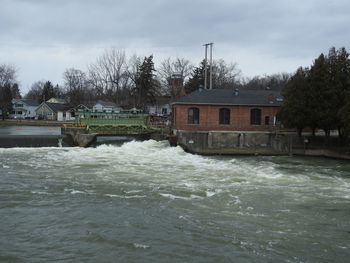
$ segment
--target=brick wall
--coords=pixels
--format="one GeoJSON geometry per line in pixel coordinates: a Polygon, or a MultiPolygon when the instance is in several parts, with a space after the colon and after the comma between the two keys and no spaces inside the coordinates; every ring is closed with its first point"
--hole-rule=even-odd
{"type": "Polygon", "coordinates": [[[179,104],[177,105],[173,105],[173,125],[174,129],[179,130],[208,131],[268,131],[272,129],[274,119],[280,107],[272,106],[225,106],[203,105],[183,105],[179,104]],[[199,120],[199,124],[188,124],[188,109],[192,107],[199,108],[200,113],[199,120]],[[250,113],[253,108],[261,109],[261,125],[250,125],[250,113]],[[230,109],[230,124],[219,124],[219,108],[226,108],[230,109]],[[270,125],[265,125],[265,117],[269,115],[270,125]]]}

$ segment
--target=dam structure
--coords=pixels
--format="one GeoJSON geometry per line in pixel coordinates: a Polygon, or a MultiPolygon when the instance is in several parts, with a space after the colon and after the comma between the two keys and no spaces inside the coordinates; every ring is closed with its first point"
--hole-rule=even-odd
{"type": "Polygon", "coordinates": [[[134,139],[147,139],[151,138],[151,135],[160,131],[164,126],[163,119],[160,117],[154,117],[148,114],[143,113],[138,110],[134,109],[120,112],[77,112],[75,124],[69,125],[64,125],[62,132],[64,134],[72,137],[74,144],[83,147],[87,147],[96,141],[96,138],[100,136],[117,136],[130,137],[134,139]]]}

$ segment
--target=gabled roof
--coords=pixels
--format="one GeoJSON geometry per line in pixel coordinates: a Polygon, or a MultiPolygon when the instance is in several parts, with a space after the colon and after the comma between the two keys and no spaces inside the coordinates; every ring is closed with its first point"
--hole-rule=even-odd
{"type": "Polygon", "coordinates": [[[283,101],[282,97],[279,91],[265,90],[253,90],[215,89],[207,90],[202,89],[193,92],[186,96],[179,98],[171,104],[194,104],[217,105],[234,105],[257,106],[281,106],[283,101]]]}
{"type": "Polygon", "coordinates": [[[68,111],[69,109],[69,105],[57,103],[42,102],[39,106],[38,109],[43,105],[45,105],[51,109],[52,111],[56,113],[60,111],[68,111]]]}
{"type": "Polygon", "coordinates": [[[20,102],[29,106],[39,106],[39,103],[37,101],[30,99],[13,99],[13,102],[17,103],[20,102]]]}

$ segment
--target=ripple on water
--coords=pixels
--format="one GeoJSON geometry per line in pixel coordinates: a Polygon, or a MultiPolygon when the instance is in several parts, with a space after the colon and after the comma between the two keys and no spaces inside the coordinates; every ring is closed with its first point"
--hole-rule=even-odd
{"type": "MultiPolygon", "coordinates": [[[[285,157],[253,157],[249,158],[209,157],[188,154],[179,147],[168,147],[166,142],[151,141],[131,142],[118,146],[102,145],[95,148],[50,148],[0,149],[0,209],[2,217],[0,242],[1,260],[21,251],[22,257],[30,257],[34,262],[59,260],[59,252],[65,251],[71,258],[79,258],[88,262],[98,262],[102,257],[107,262],[114,262],[118,255],[126,262],[164,262],[164,256],[168,262],[228,262],[234,258],[238,261],[253,262],[347,262],[349,257],[349,214],[350,164],[330,160],[326,162],[315,159],[308,159],[285,157]],[[44,250],[52,253],[43,255],[44,250]]],[[[62,262],[72,261],[64,258],[62,262]]]]}

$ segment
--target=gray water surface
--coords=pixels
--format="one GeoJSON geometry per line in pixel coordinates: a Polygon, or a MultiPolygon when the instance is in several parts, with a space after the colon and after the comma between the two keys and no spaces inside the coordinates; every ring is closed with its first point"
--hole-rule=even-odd
{"type": "Polygon", "coordinates": [[[61,135],[61,127],[49,126],[0,126],[0,136],[3,135],[61,135]]]}
{"type": "Polygon", "coordinates": [[[118,146],[99,146],[95,148],[22,148],[0,149],[0,262],[231,262],[349,262],[350,254],[350,162],[313,158],[279,157],[204,157],[185,153],[180,147],[172,148],[165,142],[131,142],[118,146]]]}

